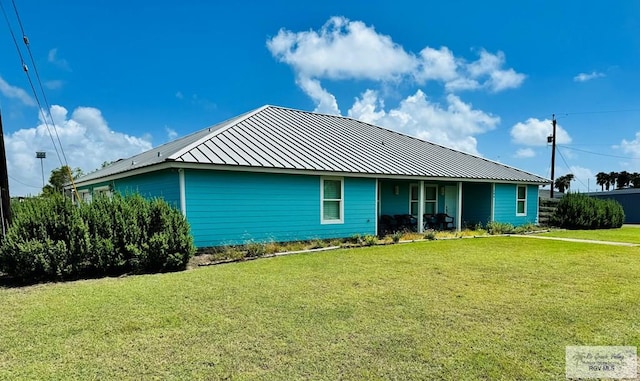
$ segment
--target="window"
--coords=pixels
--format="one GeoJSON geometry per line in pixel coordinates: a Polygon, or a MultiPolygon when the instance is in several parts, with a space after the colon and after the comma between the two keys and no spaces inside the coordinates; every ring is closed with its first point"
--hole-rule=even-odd
{"type": "Polygon", "coordinates": [[[527,187],[524,185],[518,185],[517,188],[517,204],[516,215],[521,216],[525,216],[526,214],[526,205],[527,191],[527,187]]]}
{"type": "Polygon", "coordinates": [[[77,193],[83,202],[89,203],[92,201],[92,197],[91,193],[87,190],[82,190],[77,193]]]}
{"type": "Polygon", "coordinates": [[[418,209],[419,203],[419,189],[418,184],[410,184],[410,198],[409,203],[410,201],[409,210],[411,215],[417,218],[419,213],[418,209]]]}
{"type": "Polygon", "coordinates": [[[438,187],[435,185],[425,185],[424,198],[424,213],[434,215],[437,213],[437,193],[438,187]]]}
{"type": "Polygon", "coordinates": [[[100,186],[102,187],[97,187],[93,189],[94,196],[97,197],[101,197],[106,196],[110,198],[112,197],[112,195],[111,188],[108,186],[100,186]]]}
{"type": "Polygon", "coordinates": [[[321,223],[325,224],[338,223],[343,223],[343,211],[344,207],[343,192],[343,178],[321,178],[321,223]]]}

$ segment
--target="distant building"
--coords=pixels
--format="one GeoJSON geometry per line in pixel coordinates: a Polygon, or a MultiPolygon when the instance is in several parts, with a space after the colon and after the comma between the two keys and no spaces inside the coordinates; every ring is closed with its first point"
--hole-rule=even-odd
{"type": "Polygon", "coordinates": [[[623,207],[625,215],[625,223],[634,224],[640,223],[640,188],[625,188],[627,189],[622,189],[610,191],[596,192],[586,193],[587,195],[602,199],[612,199],[619,202],[623,207]]]}

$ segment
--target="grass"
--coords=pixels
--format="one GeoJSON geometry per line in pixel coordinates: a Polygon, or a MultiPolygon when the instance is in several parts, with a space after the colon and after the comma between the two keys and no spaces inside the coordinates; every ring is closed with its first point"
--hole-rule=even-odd
{"type": "Polygon", "coordinates": [[[640,244],[640,228],[634,227],[623,227],[618,229],[608,229],[586,230],[563,230],[550,232],[540,234],[543,236],[584,239],[591,240],[596,240],[618,242],[624,242],[640,244]]]}
{"type": "Polygon", "coordinates": [[[0,379],[246,379],[279,380],[391,379],[404,380],[518,379],[535,380],[564,379],[565,345],[640,345],[640,288],[640,250],[635,247],[618,247],[507,237],[434,241],[296,255],[203,268],[184,272],[0,289],[0,379]]]}

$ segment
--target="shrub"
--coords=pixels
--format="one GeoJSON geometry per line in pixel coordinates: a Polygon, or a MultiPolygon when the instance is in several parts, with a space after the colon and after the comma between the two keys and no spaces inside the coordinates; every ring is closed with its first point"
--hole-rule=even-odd
{"type": "Polygon", "coordinates": [[[424,236],[424,239],[431,240],[436,240],[436,232],[432,230],[428,230],[424,236]]]}
{"type": "Polygon", "coordinates": [[[365,235],[362,240],[362,245],[367,246],[372,246],[377,244],[378,243],[378,239],[377,236],[373,235],[365,235]]]}
{"type": "Polygon", "coordinates": [[[33,198],[12,204],[13,220],[3,240],[0,249],[0,270],[19,281],[59,280],[122,274],[130,272],[141,273],[184,269],[195,250],[187,221],[179,212],[160,199],[146,200],[138,195],[99,197],[89,204],[74,205],[70,200],[59,195],[44,198],[33,198]]]}
{"type": "Polygon", "coordinates": [[[246,257],[258,257],[263,256],[267,253],[266,246],[264,243],[249,241],[247,242],[246,242],[244,246],[244,250],[246,253],[246,257]]]}
{"type": "Polygon", "coordinates": [[[487,232],[491,235],[507,234],[515,232],[514,231],[514,227],[512,224],[493,221],[487,223],[486,228],[487,232]]]}
{"type": "Polygon", "coordinates": [[[533,232],[540,230],[540,228],[536,225],[532,223],[528,223],[519,226],[514,229],[514,233],[520,234],[524,233],[533,232]]]}
{"type": "Polygon", "coordinates": [[[624,221],[625,217],[622,206],[616,200],[593,198],[583,194],[577,193],[571,193],[564,196],[559,202],[555,212],[551,218],[552,225],[569,229],[586,229],[617,228],[621,227],[624,221]]]}
{"type": "Polygon", "coordinates": [[[395,231],[391,236],[392,242],[394,243],[398,243],[401,239],[403,235],[403,233],[399,231],[395,231]]]}

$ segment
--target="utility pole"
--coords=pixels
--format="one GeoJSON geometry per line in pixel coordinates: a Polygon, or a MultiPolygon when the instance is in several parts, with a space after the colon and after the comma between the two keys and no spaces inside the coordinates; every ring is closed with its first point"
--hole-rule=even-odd
{"type": "Polygon", "coordinates": [[[7,165],[4,141],[2,122],[2,116],[0,110],[0,209],[2,221],[2,231],[3,237],[11,221],[10,196],[9,189],[9,185],[7,165]]]}
{"type": "Polygon", "coordinates": [[[552,121],[553,131],[551,139],[552,141],[552,145],[551,168],[551,181],[550,194],[550,198],[554,197],[555,164],[556,139],[556,124],[555,114],[552,114],[552,121]]]}

